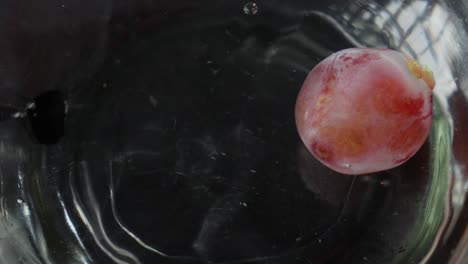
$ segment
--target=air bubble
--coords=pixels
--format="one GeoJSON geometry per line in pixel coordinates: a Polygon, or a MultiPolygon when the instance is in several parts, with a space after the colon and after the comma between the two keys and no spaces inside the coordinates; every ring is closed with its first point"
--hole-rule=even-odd
{"type": "Polygon", "coordinates": [[[258,7],[256,3],[252,2],[249,2],[245,4],[243,8],[244,13],[248,15],[256,15],[258,12],[258,7]]]}
{"type": "Polygon", "coordinates": [[[27,116],[27,113],[25,112],[17,112],[13,114],[12,117],[16,119],[23,118],[27,116]]]}
{"type": "Polygon", "coordinates": [[[380,185],[384,187],[388,187],[390,185],[390,181],[388,180],[382,180],[381,182],[380,180],[380,185]]]}

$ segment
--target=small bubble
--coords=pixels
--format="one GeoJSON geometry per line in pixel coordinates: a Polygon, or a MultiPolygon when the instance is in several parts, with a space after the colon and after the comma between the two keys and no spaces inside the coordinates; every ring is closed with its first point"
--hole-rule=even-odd
{"type": "Polygon", "coordinates": [[[26,106],[26,109],[31,110],[31,109],[35,109],[36,108],[36,104],[34,102],[30,102],[32,103],[28,103],[26,106]]]}
{"type": "Polygon", "coordinates": [[[26,112],[17,112],[13,114],[12,117],[17,119],[26,117],[27,113],[26,115],[26,112]]]}
{"type": "Polygon", "coordinates": [[[24,203],[23,202],[23,200],[21,199],[17,199],[17,203],[20,204],[24,203]]]}
{"type": "Polygon", "coordinates": [[[342,165],[343,167],[347,168],[351,168],[351,164],[347,163],[346,163],[342,165]]]}
{"type": "Polygon", "coordinates": [[[381,180],[379,184],[384,187],[388,187],[390,185],[390,181],[388,180],[381,180]]]}
{"type": "Polygon", "coordinates": [[[221,69],[211,69],[212,74],[215,76],[217,76],[219,74],[220,70],[221,69]]]}
{"type": "Polygon", "coordinates": [[[256,77],[254,76],[256,75],[251,72],[247,70],[242,70],[242,73],[245,74],[245,75],[250,77],[252,78],[256,77]]]}
{"type": "Polygon", "coordinates": [[[220,73],[221,69],[219,66],[212,61],[211,60],[207,60],[206,64],[208,65],[210,70],[214,76],[216,76],[220,73]]]}
{"type": "Polygon", "coordinates": [[[158,105],[158,101],[154,96],[150,95],[149,98],[150,103],[155,109],[158,105]]]}
{"type": "Polygon", "coordinates": [[[252,2],[249,2],[245,4],[243,8],[244,13],[248,15],[256,15],[258,12],[258,7],[256,3],[252,2]]]}

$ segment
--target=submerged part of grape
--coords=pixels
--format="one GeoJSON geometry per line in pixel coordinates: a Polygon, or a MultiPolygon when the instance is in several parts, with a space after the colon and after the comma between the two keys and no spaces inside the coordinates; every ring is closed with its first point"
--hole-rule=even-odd
{"type": "Polygon", "coordinates": [[[305,81],[297,99],[295,113],[297,129],[302,140],[310,152],[325,165],[338,172],[356,175],[386,170],[400,165],[413,156],[424,143],[428,135],[432,120],[432,92],[435,82],[431,71],[425,67],[420,66],[415,60],[402,53],[387,49],[359,49],[355,48],[340,51],[331,55],[317,65],[310,73],[305,81]]]}

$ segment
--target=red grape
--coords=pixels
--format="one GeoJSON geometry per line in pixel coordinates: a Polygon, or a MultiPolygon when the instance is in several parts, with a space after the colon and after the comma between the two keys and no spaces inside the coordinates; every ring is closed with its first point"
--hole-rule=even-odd
{"type": "Polygon", "coordinates": [[[340,51],[331,55],[318,64],[307,77],[297,98],[295,113],[296,123],[299,134],[306,147],[317,159],[330,168],[341,173],[356,175],[386,170],[402,164],[414,155],[426,140],[432,121],[432,90],[435,84],[431,71],[403,53],[387,49],[362,49],[354,48],[340,51]]]}

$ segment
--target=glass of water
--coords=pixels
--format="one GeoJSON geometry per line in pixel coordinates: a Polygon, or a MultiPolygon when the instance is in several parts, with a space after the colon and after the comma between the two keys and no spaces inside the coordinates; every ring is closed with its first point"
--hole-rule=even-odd
{"type": "Polygon", "coordinates": [[[0,263],[77,263],[175,263],[264,264],[320,263],[466,263],[468,242],[466,193],[468,188],[468,19],[468,5],[463,1],[339,1],[271,0],[241,1],[144,1],[92,0],[46,1],[23,3],[12,0],[0,0],[0,120],[0,263]],[[294,105],[297,94],[307,74],[321,60],[336,51],[352,47],[385,47],[405,52],[433,70],[437,84],[434,91],[434,121],[428,140],[416,155],[400,167],[371,175],[347,176],[332,172],[314,159],[299,140],[294,121],[294,105]]]}

